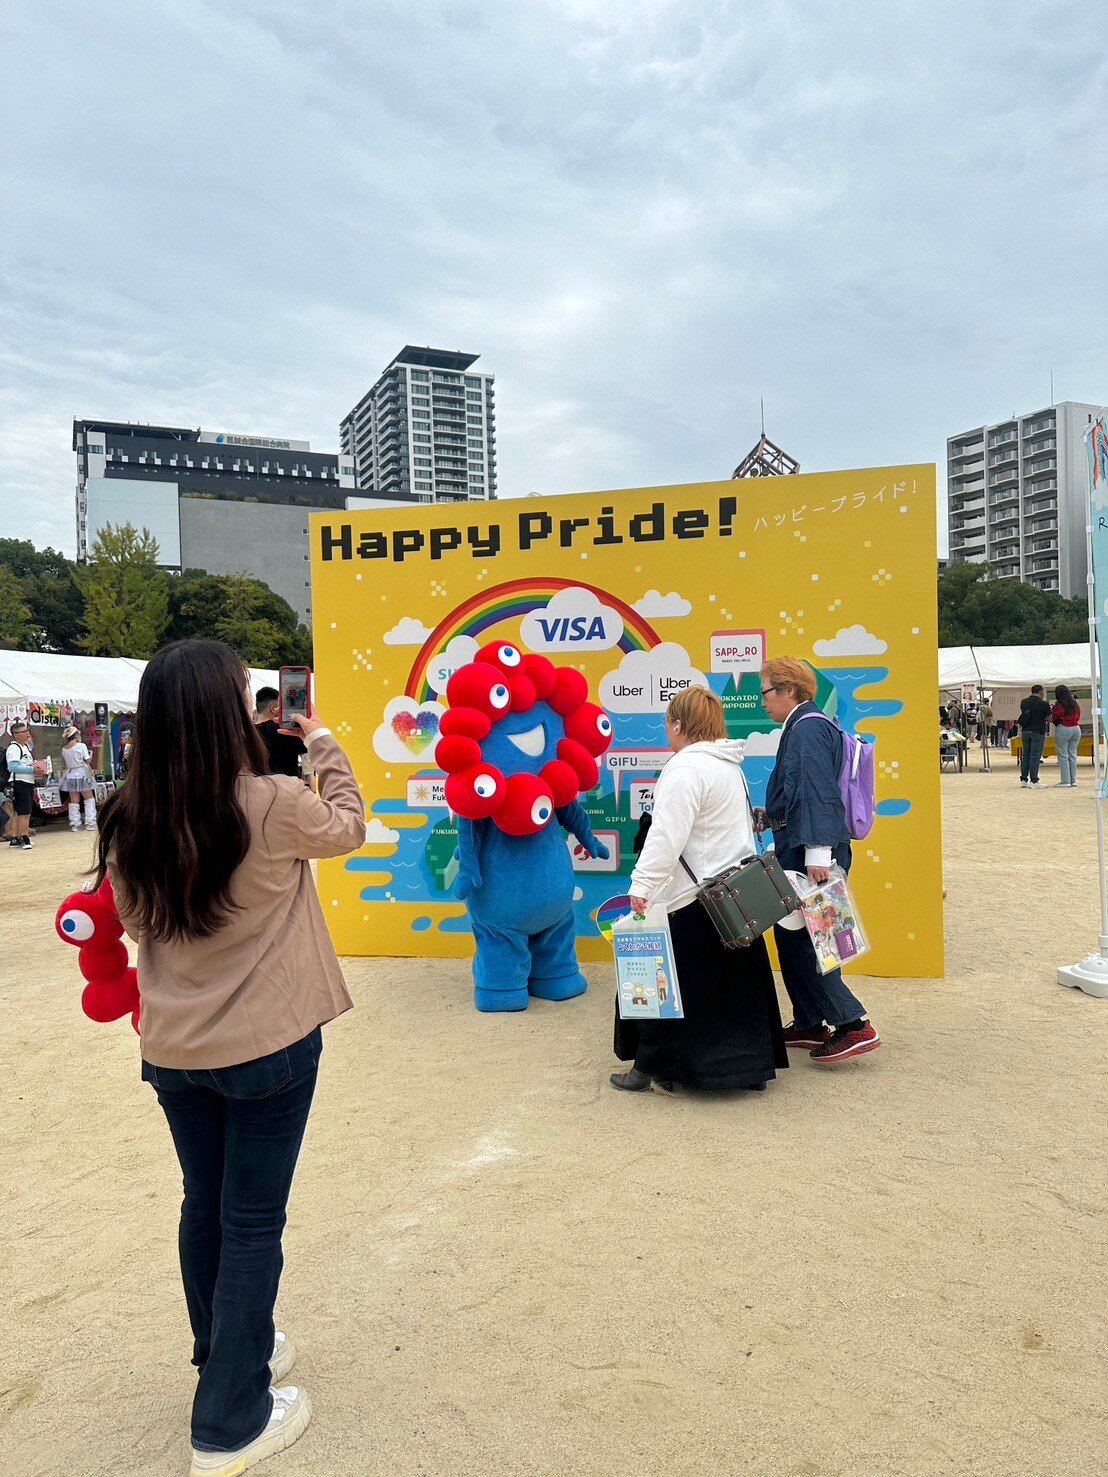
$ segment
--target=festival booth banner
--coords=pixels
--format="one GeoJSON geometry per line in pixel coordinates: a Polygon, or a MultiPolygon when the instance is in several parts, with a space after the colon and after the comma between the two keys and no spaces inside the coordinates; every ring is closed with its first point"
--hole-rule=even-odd
{"type": "Polygon", "coordinates": [[[595,834],[611,851],[607,860],[589,858],[568,838],[576,874],[575,908],[582,959],[610,960],[603,905],[628,891],[635,833],[668,753],[662,716],[670,698],[692,684],[708,684],[722,700],[729,735],[746,741],[744,768],[756,805],[762,801],[780,736],[761,706],[760,668],[767,657],[789,655],[809,661],[817,673],[816,702],[845,728],[876,742],[877,820],[868,838],[856,844],[851,882],[870,937],[867,974],[935,977],[943,972],[939,779],[934,739],[937,657],[935,473],[922,465],[527,499],[319,513],[311,518],[316,703],[351,756],[367,806],[367,845],[353,857],[320,864],[320,892],[337,949],[345,955],[469,956],[473,948],[465,907],[455,899],[457,829],[434,758],[449,676],[489,641],[502,640],[581,669],[615,728],[596,789],[583,798],[595,834]]]}

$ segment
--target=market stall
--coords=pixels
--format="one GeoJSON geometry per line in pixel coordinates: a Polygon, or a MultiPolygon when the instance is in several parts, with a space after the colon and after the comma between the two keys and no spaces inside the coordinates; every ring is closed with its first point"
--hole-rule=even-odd
{"type": "MultiPolygon", "coordinates": [[[[0,736],[5,741],[11,720],[24,718],[31,727],[36,760],[49,761],[49,771],[34,788],[36,809],[46,815],[63,814],[67,806],[57,782],[62,769],[61,754],[63,727],[73,723],[91,752],[98,804],[114,788],[119,772],[120,750],[130,731],[145,661],[122,658],[71,656],[47,653],[0,651],[0,736]]],[[[251,689],[277,685],[277,672],[250,668],[251,689]]]]}

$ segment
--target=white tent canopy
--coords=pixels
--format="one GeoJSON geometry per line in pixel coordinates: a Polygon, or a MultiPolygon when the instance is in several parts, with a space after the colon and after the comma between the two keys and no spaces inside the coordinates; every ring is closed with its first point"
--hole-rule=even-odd
{"type": "MultiPolygon", "coordinates": [[[[78,709],[91,709],[96,702],[106,702],[112,711],[133,710],[137,702],[139,684],[146,661],[132,659],[0,651],[0,706],[10,708],[25,704],[69,703],[78,709]]],[[[277,672],[251,668],[251,686],[254,693],[262,686],[277,686],[277,672]]]]}
{"type": "Polygon", "coordinates": [[[939,649],[939,685],[941,689],[956,689],[963,683],[981,684],[986,688],[1021,688],[1027,690],[1036,682],[1048,686],[1064,683],[1070,686],[1088,686],[1090,682],[1090,654],[1088,642],[1037,646],[963,647],[939,649]]]}

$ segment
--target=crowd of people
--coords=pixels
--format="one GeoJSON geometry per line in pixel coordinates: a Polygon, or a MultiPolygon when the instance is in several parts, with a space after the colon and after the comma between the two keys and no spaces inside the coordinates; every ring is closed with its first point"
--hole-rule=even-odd
{"type": "MultiPolygon", "coordinates": [[[[306,1390],[285,1382],[297,1355],[292,1340],[274,1326],[287,1201],[312,1101],[323,1047],[322,1028],[352,1005],[320,908],[310,862],[351,852],[365,841],[364,803],[348,757],[319,716],[296,717],[293,746],[277,746],[276,693],[263,691],[253,712],[246,669],[230,649],[215,641],[185,641],[156,652],[142,675],[129,776],[100,809],[94,884],[110,878],[121,920],[137,947],[141,1010],[141,1075],[157,1095],[184,1177],[178,1251],[198,1377],[191,1418],[192,1476],[238,1473],[291,1445],[307,1427],[312,1411],[306,1390]]],[[[794,1019],[783,1026],[764,938],[742,951],[725,950],[690,886],[676,879],[681,860],[703,877],[754,856],[760,834],[771,830],[781,864],[824,882],[832,865],[851,867],[850,839],[838,782],[842,737],[813,703],[815,676],[805,663],[778,658],[762,674],[762,704],[783,733],[764,808],[752,809],[736,746],[726,738],[721,704],[706,687],[687,688],[670,702],[664,721],[673,754],[656,785],[653,813],[630,884],[636,906],[659,901],[668,910],[685,1017],[617,1032],[617,1054],[632,1066],[612,1078],[616,1088],[764,1089],[798,1049],[826,1067],[873,1051],[881,1039],[838,971],[821,975],[806,931],[777,930],[777,947],[794,1019]]]]}
{"type": "Polygon", "coordinates": [[[1052,729],[1059,774],[1055,787],[1075,788],[1077,784],[1076,765],[1081,735],[1082,709],[1067,684],[1055,686],[1053,703],[1047,702],[1042,684],[1035,684],[1021,702],[1018,717],[1008,720],[996,719],[991,701],[964,704],[955,697],[939,708],[940,742],[967,742],[972,739],[997,748],[1010,749],[1014,740],[1019,739],[1020,785],[1031,788],[1041,787],[1040,770],[1047,738],[1052,729]]]}

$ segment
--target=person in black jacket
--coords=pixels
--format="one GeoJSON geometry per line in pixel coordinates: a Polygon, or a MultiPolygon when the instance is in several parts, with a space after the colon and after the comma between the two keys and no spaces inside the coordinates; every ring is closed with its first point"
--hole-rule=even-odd
{"type": "Polygon", "coordinates": [[[1039,787],[1040,783],[1039,772],[1051,709],[1043,695],[1044,689],[1040,683],[1032,687],[1030,695],[1021,701],[1019,724],[1021,734],[1020,779],[1021,786],[1039,787]]]}
{"type": "Polygon", "coordinates": [[[301,777],[301,759],[307,752],[305,744],[295,735],[282,733],[278,726],[279,696],[277,690],[271,687],[263,687],[258,690],[256,701],[258,732],[266,748],[270,773],[281,773],[297,779],[301,777]]]}
{"type": "MultiPolygon", "coordinates": [[[[851,864],[850,838],[839,783],[843,736],[814,703],[815,673],[806,664],[791,658],[775,658],[762,668],[762,701],[769,718],[783,725],[775,766],[768,784],[765,809],[755,822],[773,830],[776,856],[785,869],[807,874],[812,883],[826,882],[833,861],[847,873],[851,864]]],[[[807,929],[791,930],[776,926],[775,935],[784,985],[793,1005],[794,1021],[784,1032],[787,1046],[809,1050],[813,1061],[824,1066],[869,1052],[881,1044],[877,1031],[867,1019],[865,1008],[844,983],[840,970],[821,975],[807,929]]]]}

